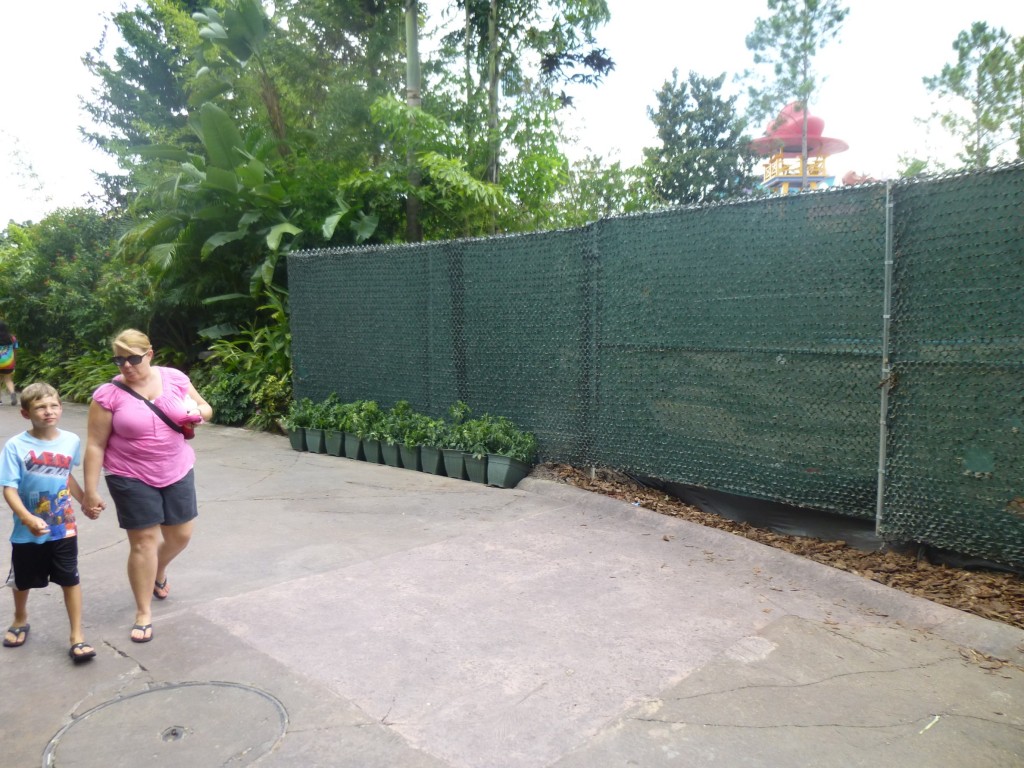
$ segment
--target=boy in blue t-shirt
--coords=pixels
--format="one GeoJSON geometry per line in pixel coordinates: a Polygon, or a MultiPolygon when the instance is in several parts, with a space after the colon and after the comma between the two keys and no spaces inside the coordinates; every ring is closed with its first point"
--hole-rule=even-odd
{"type": "Polygon", "coordinates": [[[69,656],[76,664],[96,657],[95,649],[84,641],[81,619],[82,605],[78,563],[77,529],[72,506],[72,497],[81,503],[84,493],[72,473],[72,468],[80,463],[80,438],[57,427],[63,408],[57,391],[46,383],[34,383],[24,389],[21,399],[21,413],[32,425],[30,429],[9,439],[0,454],[0,482],[5,500],[14,513],[11,570],[8,580],[14,599],[14,621],[4,634],[3,647],[15,648],[25,644],[29,631],[27,604],[30,589],[46,587],[51,581],[62,587],[71,630],[69,656]]]}

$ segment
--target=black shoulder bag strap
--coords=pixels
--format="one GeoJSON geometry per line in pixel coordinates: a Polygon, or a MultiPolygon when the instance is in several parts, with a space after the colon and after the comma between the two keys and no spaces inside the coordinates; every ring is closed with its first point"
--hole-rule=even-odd
{"type": "Polygon", "coordinates": [[[185,434],[181,426],[176,424],[158,407],[122,382],[117,380],[112,380],[111,383],[115,386],[127,392],[142,401],[173,430],[181,434],[185,434]]]}

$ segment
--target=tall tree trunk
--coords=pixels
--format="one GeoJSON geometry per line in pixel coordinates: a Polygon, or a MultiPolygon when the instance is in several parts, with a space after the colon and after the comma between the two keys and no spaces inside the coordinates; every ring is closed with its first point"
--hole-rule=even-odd
{"type": "Polygon", "coordinates": [[[802,148],[801,152],[802,168],[802,176],[801,191],[806,191],[808,182],[808,105],[806,101],[801,103],[802,113],[802,148]]]}
{"type": "MultiPolygon", "coordinates": [[[[407,58],[406,88],[407,98],[407,106],[414,109],[419,109],[421,105],[421,85],[420,64],[418,52],[418,0],[406,0],[405,11],[407,58]]],[[[406,200],[406,242],[420,242],[424,238],[420,218],[420,201],[417,193],[421,183],[421,175],[417,163],[414,139],[410,134],[407,152],[408,180],[412,189],[406,200]]]]}
{"type": "MultiPolygon", "coordinates": [[[[498,22],[497,16],[498,10],[498,0],[491,0],[488,19],[488,156],[487,181],[497,185],[499,178],[499,162],[501,139],[499,132],[499,118],[498,111],[499,107],[498,22]]],[[[492,218],[491,230],[493,235],[497,228],[496,221],[492,218]]]]}
{"type": "Polygon", "coordinates": [[[498,0],[490,0],[490,6],[488,20],[488,131],[489,153],[487,176],[487,181],[497,184],[499,175],[499,169],[498,158],[500,150],[500,137],[498,131],[498,94],[499,81],[497,12],[498,0]]]}
{"type": "Polygon", "coordinates": [[[291,151],[287,141],[287,129],[281,106],[279,92],[275,83],[260,58],[256,55],[255,58],[259,71],[261,87],[259,93],[267,111],[269,123],[276,139],[279,153],[283,157],[290,155],[291,151]]]}
{"type": "MultiPolygon", "coordinates": [[[[463,116],[464,122],[463,126],[466,150],[472,149],[474,132],[471,127],[473,110],[471,106],[475,83],[473,75],[474,70],[473,47],[473,34],[471,4],[466,1],[465,6],[464,31],[465,36],[464,45],[465,71],[464,75],[465,81],[465,106],[463,116]]],[[[471,152],[467,151],[467,156],[472,156],[471,152]]]]}

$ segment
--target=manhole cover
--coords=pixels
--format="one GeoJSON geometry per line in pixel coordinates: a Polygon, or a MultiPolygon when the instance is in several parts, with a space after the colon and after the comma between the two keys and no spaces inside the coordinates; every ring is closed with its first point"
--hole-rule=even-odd
{"type": "Polygon", "coordinates": [[[51,739],[43,755],[43,768],[106,768],[117,765],[166,766],[170,767],[220,765],[244,766],[252,763],[271,750],[284,734],[287,726],[287,714],[280,701],[265,692],[248,686],[223,682],[193,682],[168,685],[108,701],[86,712],[67,725],[51,739]]]}

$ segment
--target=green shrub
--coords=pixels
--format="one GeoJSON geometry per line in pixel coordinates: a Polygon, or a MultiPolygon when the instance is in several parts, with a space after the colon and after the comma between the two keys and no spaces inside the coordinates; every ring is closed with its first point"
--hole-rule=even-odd
{"type": "Polygon", "coordinates": [[[422,434],[419,445],[434,448],[442,448],[446,447],[448,432],[448,424],[442,419],[434,419],[423,415],[422,434]]]}
{"type": "Polygon", "coordinates": [[[535,434],[518,428],[515,424],[505,417],[499,417],[491,424],[491,432],[488,442],[489,453],[511,457],[525,463],[533,463],[537,453],[538,445],[535,434]]]}
{"type": "Polygon", "coordinates": [[[310,427],[313,413],[315,405],[310,398],[306,397],[299,400],[293,400],[290,404],[288,410],[281,420],[282,426],[286,429],[294,429],[310,427]]]}
{"type": "Polygon", "coordinates": [[[470,412],[467,406],[460,402],[448,410],[455,420],[448,427],[445,447],[470,453],[478,459],[487,454],[494,454],[508,456],[530,464],[535,460],[538,448],[536,437],[530,432],[518,428],[511,420],[502,416],[496,417],[486,414],[472,419],[466,418],[470,412]]]}
{"type": "Polygon", "coordinates": [[[355,413],[359,403],[342,403],[338,402],[332,408],[329,418],[330,426],[327,428],[339,431],[354,433],[355,413]]]}
{"type": "Polygon", "coordinates": [[[313,404],[310,409],[308,427],[316,429],[334,429],[334,422],[335,410],[340,403],[336,394],[332,393],[328,398],[313,404]]]}
{"type": "Polygon", "coordinates": [[[251,399],[250,388],[247,382],[239,376],[233,375],[223,368],[215,365],[204,365],[194,367],[190,374],[193,385],[213,409],[213,422],[230,426],[239,426],[245,424],[251,416],[251,399]]]}
{"type": "Polygon", "coordinates": [[[247,427],[264,431],[280,431],[279,423],[282,416],[287,410],[292,396],[291,382],[286,378],[282,378],[269,374],[257,388],[253,396],[253,408],[246,422],[247,427]]]}
{"type": "Polygon", "coordinates": [[[109,381],[118,371],[110,361],[111,351],[68,352],[54,346],[39,352],[25,352],[19,348],[18,356],[17,386],[21,389],[33,382],[42,381],[50,384],[56,388],[65,402],[88,403],[94,390],[100,385],[109,381]]]}
{"type": "Polygon", "coordinates": [[[449,435],[450,447],[471,454],[476,458],[481,458],[490,451],[490,443],[494,420],[491,416],[486,414],[480,417],[468,419],[453,427],[449,435]]]}
{"type": "Polygon", "coordinates": [[[370,400],[362,400],[354,402],[351,417],[351,432],[362,439],[370,439],[381,440],[382,427],[385,414],[376,401],[370,400]]]}
{"type": "Polygon", "coordinates": [[[64,362],[60,383],[55,385],[65,400],[88,404],[93,393],[98,386],[111,380],[117,373],[117,368],[110,361],[111,353],[108,349],[101,352],[91,352],[79,354],[64,362]]]}
{"type": "Polygon", "coordinates": [[[399,444],[403,442],[404,436],[408,427],[408,423],[413,412],[410,403],[405,400],[399,400],[393,407],[384,412],[379,428],[380,440],[393,444],[399,444]]]}

